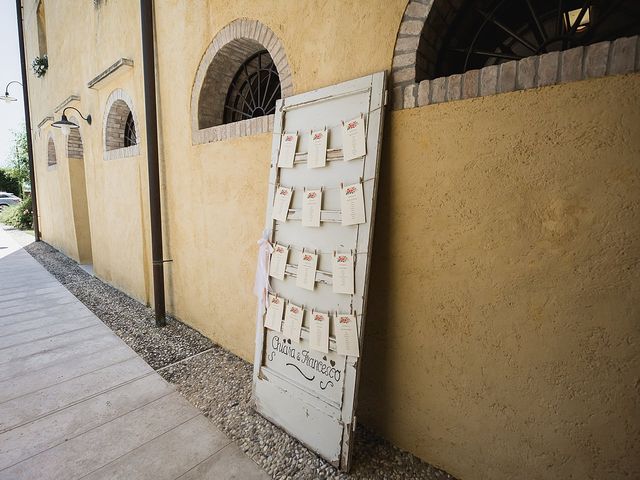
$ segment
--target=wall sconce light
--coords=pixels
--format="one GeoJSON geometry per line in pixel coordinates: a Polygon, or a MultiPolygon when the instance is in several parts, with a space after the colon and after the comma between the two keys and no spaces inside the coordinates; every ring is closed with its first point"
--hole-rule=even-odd
{"type": "Polygon", "coordinates": [[[13,83],[18,84],[21,86],[23,85],[19,82],[17,81],[10,81],[6,86],[4,95],[0,96],[0,100],[2,100],[7,103],[17,101],[17,98],[10,95],[9,94],[8,90],[10,85],[15,84],[13,83]]]}
{"type": "Polygon", "coordinates": [[[83,116],[80,111],[73,107],[64,107],[60,120],[52,123],[52,127],[61,128],[63,135],[68,136],[72,129],[79,128],[79,125],[68,120],[67,116],[65,114],[66,110],[71,109],[76,111],[80,116],[84,120],[91,126],[92,120],[91,115],[83,116]]]}

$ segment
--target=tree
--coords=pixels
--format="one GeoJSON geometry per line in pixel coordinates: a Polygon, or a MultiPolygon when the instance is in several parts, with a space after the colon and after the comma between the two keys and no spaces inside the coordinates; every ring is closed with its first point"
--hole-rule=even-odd
{"type": "Polygon", "coordinates": [[[29,166],[26,127],[23,124],[20,129],[12,131],[13,137],[12,145],[10,149],[11,153],[9,159],[9,167],[7,170],[10,176],[16,180],[20,186],[20,193],[23,198],[24,196],[24,185],[29,182],[29,166]]]}

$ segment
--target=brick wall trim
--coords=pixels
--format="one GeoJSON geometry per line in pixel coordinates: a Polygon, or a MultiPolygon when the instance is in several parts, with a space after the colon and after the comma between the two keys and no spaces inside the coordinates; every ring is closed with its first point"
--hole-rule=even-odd
{"type": "Polygon", "coordinates": [[[104,161],[136,156],[140,154],[140,147],[141,139],[138,120],[132,99],[127,92],[122,89],[116,89],[110,95],[106,103],[103,115],[103,143],[104,147],[103,156],[104,161]],[[128,147],[124,147],[124,126],[129,112],[132,113],[136,129],[137,143],[128,147]]]}
{"type": "Polygon", "coordinates": [[[241,17],[231,22],[218,32],[207,49],[198,67],[194,80],[191,97],[191,121],[192,141],[193,145],[218,141],[240,136],[246,136],[273,131],[274,116],[270,115],[226,124],[222,124],[223,109],[229,85],[238,68],[251,54],[264,49],[268,51],[278,71],[281,85],[282,97],[293,95],[293,84],[291,71],[283,44],[273,31],[259,21],[241,17]]]}

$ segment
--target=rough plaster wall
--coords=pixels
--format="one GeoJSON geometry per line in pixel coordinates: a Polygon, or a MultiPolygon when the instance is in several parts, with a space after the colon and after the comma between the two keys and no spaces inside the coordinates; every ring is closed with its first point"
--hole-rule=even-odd
{"type": "MultiPolygon", "coordinates": [[[[31,113],[34,125],[53,112],[54,108],[69,95],[76,94],[82,98],[75,106],[85,114],[91,114],[94,120],[91,126],[82,123],[82,134],[88,210],[95,272],[99,277],[144,302],[150,302],[150,258],[147,235],[148,215],[146,159],[143,144],[139,156],[107,162],[103,160],[104,142],[102,136],[105,104],[110,93],[117,88],[125,89],[133,101],[133,107],[144,108],[142,87],[139,3],[122,0],[110,0],[97,9],[89,1],[69,0],[68,8],[47,9],[47,32],[49,69],[42,79],[29,76],[31,113]],[[95,89],[87,89],[87,82],[121,57],[134,59],[134,68],[108,78],[95,89]]],[[[81,193],[80,175],[70,174],[64,152],[61,133],[55,129],[60,141],[57,151],[59,164],[53,172],[47,170],[44,152],[36,151],[37,185],[39,189],[43,238],[75,259],[79,260],[78,249],[88,252],[86,236],[74,234],[74,208],[78,209],[80,200],[71,195],[81,193]],[[64,186],[64,195],[55,193],[64,186]]],[[[37,54],[37,30],[35,26],[35,9],[28,1],[25,5],[25,38],[28,62],[37,54]]],[[[144,125],[136,125],[139,138],[145,138],[144,125]]],[[[40,133],[46,137],[48,126],[40,133]]]]}
{"type": "Polygon", "coordinates": [[[255,333],[255,302],[251,292],[255,270],[255,245],[263,230],[272,135],[267,134],[193,146],[189,132],[191,91],[198,66],[210,42],[223,27],[235,19],[245,17],[256,19],[268,26],[283,42],[292,71],[295,92],[302,92],[389,68],[398,27],[406,5],[406,0],[394,0],[381,9],[378,0],[355,2],[338,2],[296,1],[274,7],[274,2],[231,1],[156,3],[156,19],[158,67],[162,148],[166,186],[163,208],[168,227],[165,232],[167,256],[174,261],[167,265],[167,298],[169,311],[250,362],[253,358],[255,333]],[[189,31],[189,35],[175,35],[175,31],[189,31]]]}
{"type": "Polygon", "coordinates": [[[640,163],[640,75],[630,75],[403,111],[389,114],[377,220],[359,416],[397,444],[463,479],[640,478],[640,408],[638,386],[640,363],[640,163]]]}

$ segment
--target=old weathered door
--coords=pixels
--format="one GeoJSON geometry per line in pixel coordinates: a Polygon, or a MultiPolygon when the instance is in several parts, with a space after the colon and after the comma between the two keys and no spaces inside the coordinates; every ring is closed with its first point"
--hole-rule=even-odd
{"type": "Polygon", "coordinates": [[[301,306],[305,312],[301,335],[298,341],[287,338],[277,329],[265,328],[263,311],[259,312],[257,328],[253,399],[257,411],[282,428],[337,467],[349,470],[360,357],[337,354],[335,324],[331,323],[328,353],[310,347],[309,328],[313,312],[324,312],[334,320],[341,313],[348,312],[355,316],[357,327],[357,341],[361,350],[365,320],[367,289],[375,211],[378,171],[385,99],[385,72],[372,75],[280,100],[277,105],[274,127],[266,226],[271,244],[288,247],[284,279],[270,278],[270,292],[287,302],[301,306]],[[349,252],[353,257],[355,286],[353,294],[334,293],[332,273],[335,252],[349,252]],[[341,199],[347,185],[360,185],[364,196],[365,222],[354,225],[343,225],[341,199]],[[344,122],[363,121],[366,146],[366,155],[345,161],[342,147],[346,136],[344,122]],[[303,226],[301,220],[304,191],[318,188],[323,192],[319,226],[303,226]],[[296,285],[297,267],[304,252],[313,252],[318,259],[314,290],[310,291],[296,285]],[[307,161],[313,132],[324,131],[329,135],[326,165],[320,168],[309,168],[307,161]],[[272,220],[274,200],[280,185],[292,189],[292,199],[285,221],[272,220]],[[295,159],[291,168],[279,168],[278,161],[283,134],[297,134],[295,159]]]}

